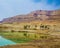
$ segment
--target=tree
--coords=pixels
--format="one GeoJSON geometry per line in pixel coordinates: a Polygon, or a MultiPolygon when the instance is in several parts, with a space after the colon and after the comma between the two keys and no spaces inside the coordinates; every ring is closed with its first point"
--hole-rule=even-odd
{"type": "Polygon", "coordinates": [[[30,25],[26,25],[25,24],[24,29],[30,29],[30,25]]]}
{"type": "Polygon", "coordinates": [[[24,36],[27,37],[27,32],[26,33],[25,31],[24,36]]]}
{"type": "Polygon", "coordinates": [[[16,32],[13,30],[11,30],[11,32],[16,32]]]}
{"type": "Polygon", "coordinates": [[[41,24],[40,29],[43,29],[41,30],[45,29],[44,25],[41,24]]]}
{"type": "Polygon", "coordinates": [[[45,24],[45,29],[49,29],[50,28],[46,25],[45,24]]]}
{"type": "Polygon", "coordinates": [[[24,29],[27,29],[27,26],[25,24],[24,29]]]}

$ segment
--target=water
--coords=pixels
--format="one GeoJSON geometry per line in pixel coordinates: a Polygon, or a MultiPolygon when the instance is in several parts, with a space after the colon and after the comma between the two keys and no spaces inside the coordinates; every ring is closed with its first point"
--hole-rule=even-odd
{"type": "Polygon", "coordinates": [[[0,36],[0,46],[12,45],[15,45],[16,43],[12,41],[6,39],[0,36]]]}

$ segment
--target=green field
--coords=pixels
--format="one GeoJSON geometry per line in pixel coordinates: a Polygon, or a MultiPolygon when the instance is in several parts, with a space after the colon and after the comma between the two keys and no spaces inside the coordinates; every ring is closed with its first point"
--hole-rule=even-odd
{"type": "Polygon", "coordinates": [[[46,38],[50,35],[47,34],[45,34],[39,33],[41,34],[37,33],[33,33],[21,32],[12,32],[14,33],[10,32],[0,32],[0,36],[4,37],[5,38],[13,41],[17,43],[22,43],[29,42],[33,40],[37,40],[46,38]]]}

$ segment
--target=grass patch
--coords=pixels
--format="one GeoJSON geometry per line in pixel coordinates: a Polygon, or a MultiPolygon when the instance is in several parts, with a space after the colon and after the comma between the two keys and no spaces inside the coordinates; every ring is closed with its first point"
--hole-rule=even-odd
{"type": "Polygon", "coordinates": [[[15,42],[18,43],[22,43],[29,42],[33,40],[40,39],[44,39],[45,37],[45,39],[49,36],[46,34],[41,34],[37,33],[39,34],[35,33],[31,33],[21,32],[12,32],[14,33],[10,32],[1,32],[0,35],[1,36],[5,38],[15,42]]]}

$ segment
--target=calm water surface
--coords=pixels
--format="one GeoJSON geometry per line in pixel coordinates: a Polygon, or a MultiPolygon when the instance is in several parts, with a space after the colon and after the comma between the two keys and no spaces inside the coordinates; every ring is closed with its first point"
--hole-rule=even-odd
{"type": "Polygon", "coordinates": [[[15,45],[16,43],[12,41],[6,39],[1,36],[0,37],[0,46],[12,45],[15,45]]]}

